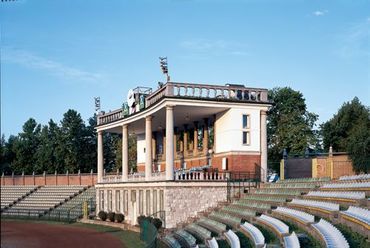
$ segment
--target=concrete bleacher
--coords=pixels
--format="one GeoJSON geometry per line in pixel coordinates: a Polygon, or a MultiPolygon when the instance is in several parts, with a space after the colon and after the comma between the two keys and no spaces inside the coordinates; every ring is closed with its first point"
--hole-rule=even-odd
{"type": "Polygon", "coordinates": [[[184,230],[179,230],[175,232],[174,231],[174,236],[179,242],[182,247],[196,247],[196,238],[191,235],[191,234],[184,230]]]}
{"type": "Polygon", "coordinates": [[[38,186],[1,186],[1,208],[2,212],[5,209],[10,207],[15,203],[19,201],[36,190],[37,190],[38,186]]]}
{"type": "Polygon", "coordinates": [[[239,239],[233,239],[232,237],[243,235],[249,240],[253,247],[276,247],[299,248],[303,239],[314,239],[320,243],[320,247],[349,247],[347,239],[343,234],[350,235],[341,231],[337,228],[349,227],[353,233],[359,234],[370,240],[370,211],[367,203],[370,186],[369,173],[358,176],[342,177],[338,180],[330,180],[330,178],[290,179],[264,185],[257,189],[253,189],[232,200],[229,204],[218,207],[209,213],[201,215],[206,217],[195,218],[195,223],[185,226],[185,230],[201,239],[206,247],[213,247],[224,246],[226,241],[230,247],[237,247],[241,246],[239,239]],[[263,233],[265,228],[271,231],[275,238],[273,243],[266,243],[263,233]],[[196,226],[200,227],[204,235],[196,235],[196,226]],[[219,241],[224,239],[224,243],[219,241]]]}
{"type": "Polygon", "coordinates": [[[39,187],[34,191],[30,194],[15,203],[10,207],[6,209],[2,212],[2,215],[27,216],[41,216],[60,205],[69,200],[73,197],[79,194],[87,188],[86,186],[72,185],[74,186],[47,186],[39,187]]]}

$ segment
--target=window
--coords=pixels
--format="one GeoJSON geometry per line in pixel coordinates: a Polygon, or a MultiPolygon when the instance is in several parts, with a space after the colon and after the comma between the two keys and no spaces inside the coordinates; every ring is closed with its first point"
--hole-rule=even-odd
{"type": "Polygon", "coordinates": [[[112,190],[108,190],[108,211],[112,211],[112,190]]]}
{"type": "Polygon", "coordinates": [[[100,210],[103,210],[104,212],[104,190],[100,190],[100,207],[99,205],[100,210]]]}
{"type": "Polygon", "coordinates": [[[121,206],[121,202],[120,191],[118,190],[116,190],[115,195],[116,211],[119,212],[121,211],[120,206],[121,206]]]}
{"type": "Polygon", "coordinates": [[[243,115],[242,120],[242,139],[243,145],[250,145],[250,116],[248,115],[243,115]]]}

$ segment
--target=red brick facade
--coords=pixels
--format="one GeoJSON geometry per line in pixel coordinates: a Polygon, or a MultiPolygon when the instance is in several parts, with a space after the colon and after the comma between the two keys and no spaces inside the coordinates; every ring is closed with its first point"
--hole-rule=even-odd
{"type": "Polygon", "coordinates": [[[29,175],[21,176],[23,175],[7,176],[1,177],[1,185],[95,185],[97,182],[97,174],[80,174],[60,175],[50,174],[48,175],[34,175],[36,176],[29,175]]]}

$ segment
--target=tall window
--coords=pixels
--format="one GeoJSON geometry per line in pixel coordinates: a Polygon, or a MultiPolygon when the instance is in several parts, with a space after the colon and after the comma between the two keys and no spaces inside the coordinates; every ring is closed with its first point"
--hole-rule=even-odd
{"type": "Polygon", "coordinates": [[[120,209],[121,203],[121,197],[120,192],[121,191],[117,190],[116,189],[115,196],[116,212],[120,212],[122,210],[120,209]]]}
{"type": "Polygon", "coordinates": [[[99,205],[100,210],[103,210],[104,212],[104,190],[100,190],[99,195],[100,193],[100,207],[99,205]]]}
{"type": "Polygon", "coordinates": [[[108,211],[112,211],[112,190],[108,190],[108,211]]]}
{"type": "Polygon", "coordinates": [[[242,122],[242,139],[243,145],[250,145],[250,116],[248,115],[243,115],[242,122]]]}

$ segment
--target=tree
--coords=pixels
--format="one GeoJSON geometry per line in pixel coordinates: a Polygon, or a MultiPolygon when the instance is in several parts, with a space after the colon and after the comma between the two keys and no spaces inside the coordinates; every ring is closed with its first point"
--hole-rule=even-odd
{"type": "Polygon", "coordinates": [[[11,165],[12,170],[16,173],[20,173],[23,171],[28,174],[30,174],[37,169],[36,164],[37,159],[36,154],[40,141],[40,135],[41,125],[36,122],[33,118],[28,119],[23,126],[23,132],[18,135],[19,138],[14,142],[13,151],[15,154],[14,160],[11,165]]]}
{"type": "Polygon", "coordinates": [[[324,148],[328,150],[331,145],[334,151],[341,152],[348,152],[354,166],[356,172],[364,171],[365,172],[369,170],[370,158],[370,109],[362,104],[356,96],[351,102],[345,102],[332,119],[331,119],[321,125],[321,133],[323,140],[324,148]]]}
{"type": "Polygon", "coordinates": [[[12,135],[9,137],[7,142],[5,141],[5,137],[3,134],[1,138],[1,142],[0,161],[0,167],[1,173],[9,174],[12,172],[11,168],[11,164],[14,160],[15,158],[14,145],[17,140],[17,137],[12,135]]]}
{"type": "MultiPolygon", "coordinates": [[[[275,88],[269,91],[269,98],[273,101],[273,105],[268,112],[267,123],[268,155],[270,161],[280,161],[284,149],[291,153],[298,153],[303,154],[307,147],[314,148],[317,143],[317,137],[313,129],[318,118],[316,114],[308,111],[303,95],[299,91],[295,91],[287,86],[283,88],[275,88]]],[[[278,170],[278,163],[274,163],[273,169],[278,170]]]]}

